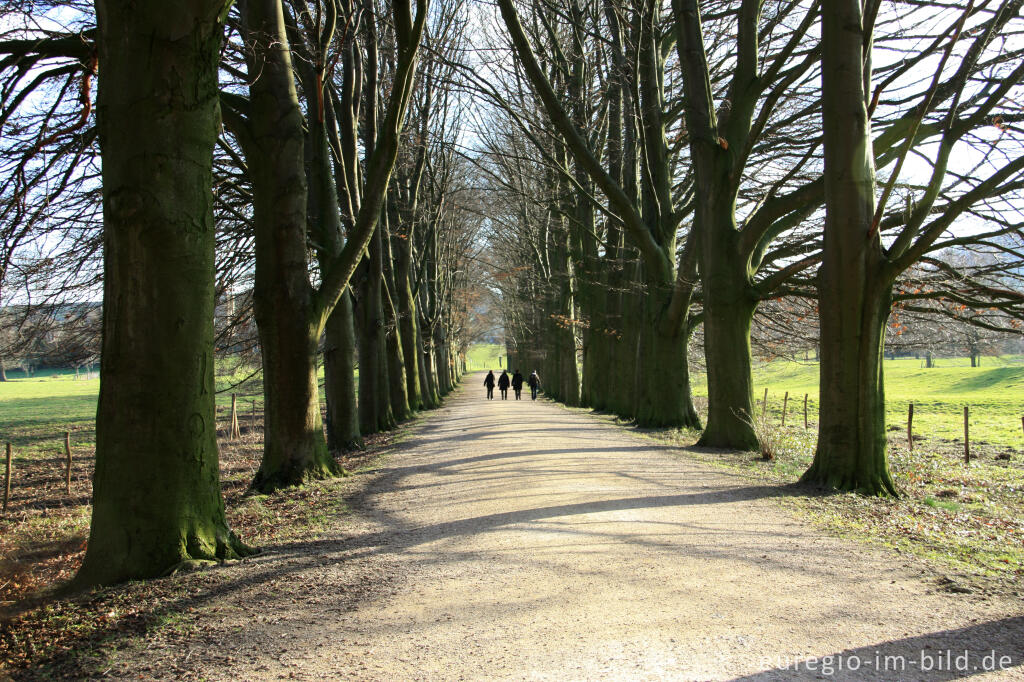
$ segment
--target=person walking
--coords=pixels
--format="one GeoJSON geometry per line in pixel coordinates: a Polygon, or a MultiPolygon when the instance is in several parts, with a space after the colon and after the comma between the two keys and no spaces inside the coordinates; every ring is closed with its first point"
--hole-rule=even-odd
{"type": "Polygon", "coordinates": [[[495,379],[494,375],[493,370],[490,370],[484,380],[483,384],[487,390],[487,399],[493,399],[493,392],[495,385],[495,379]]]}
{"type": "Polygon", "coordinates": [[[511,385],[514,391],[515,397],[516,400],[520,400],[524,380],[523,376],[517,368],[511,380],[511,385]]]}
{"type": "Polygon", "coordinates": [[[539,376],[536,370],[534,370],[527,380],[527,382],[531,389],[531,399],[536,401],[541,384],[539,376]]]}
{"type": "Polygon", "coordinates": [[[510,379],[507,370],[503,370],[501,375],[498,380],[498,387],[501,393],[501,400],[507,400],[507,394],[510,383],[510,379]]]}

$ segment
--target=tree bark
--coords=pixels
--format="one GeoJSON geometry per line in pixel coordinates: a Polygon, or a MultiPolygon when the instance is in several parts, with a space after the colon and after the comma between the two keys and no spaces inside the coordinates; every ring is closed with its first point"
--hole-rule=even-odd
{"type": "Polygon", "coordinates": [[[355,359],[357,351],[351,294],[346,291],[326,322],[324,343],[325,389],[327,405],[327,442],[330,450],[358,449],[363,446],[359,425],[359,415],[356,398],[357,392],[357,383],[355,379],[355,359]]]}
{"type": "Polygon", "coordinates": [[[412,234],[407,234],[403,237],[393,238],[393,247],[397,252],[395,264],[395,292],[399,329],[406,372],[407,392],[410,409],[416,411],[428,406],[424,404],[420,369],[421,359],[418,347],[418,313],[415,298],[412,292],[412,234]]]}
{"type": "Polygon", "coordinates": [[[213,380],[214,248],[212,153],[218,130],[218,61],[225,2],[127,4],[97,0],[99,59],[102,71],[97,112],[103,161],[104,250],[104,311],[93,506],[88,547],[75,584],[89,586],[159,576],[186,564],[241,557],[250,552],[228,528],[220,491],[213,380]]]}
{"type": "Polygon", "coordinates": [[[410,418],[411,414],[406,373],[406,366],[395,298],[396,285],[394,275],[394,263],[391,245],[390,229],[391,221],[389,213],[382,215],[381,229],[383,233],[381,241],[383,270],[382,274],[383,294],[382,300],[385,319],[385,337],[388,371],[388,387],[392,410],[395,420],[399,423],[410,418]]]}
{"type": "Polygon", "coordinates": [[[307,219],[307,188],[304,152],[305,136],[302,113],[298,101],[280,0],[245,0],[240,4],[245,28],[253,47],[249,65],[251,75],[249,125],[245,148],[254,189],[255,257],[254,308],[263,362],[265,405],[264,454],[252,488],[265,492],[335,475],[341,470],[328,452],[319,405],[316,354],[323,325],[309,280],[306,239],[307,219]]]}
{"type": "Polygon", "coordinates": [[[820,336],[821,340],[819,436],[814,461],[801,481],[843,490],[852,490],[872,495],[898,495],[887,465],[884,415],[883,352],[884,328],[890,311],[891,283],[883,272],[884,259],[878,234],[871,229],[875,210],[875,183],[871,131],[866,105],[870,90],[869,72],[864,72],[865,53],[869,54],[871,35],[864,32],[861,0],[831,0],[822,7],[822,47],[826,213],[823,258],[819,274],[820,336]]]}
{"type": "Polygon", "coordinates": [[[637,424],[644,427],[680,427],[699,428],[700,421],[693,404],[688,367],[687,352],[688,338],[685,325],[682,330],[665,329],[664,316],[671,294],[663,292],[659,297],[652,283],[645,299],[643,322],[638,339],[636,373],[638,385],[635,394],[635,416],[637,424]]]}
{"type": "Polygon", "coordinates": [[[698,208],[698,224],[727,220],[729,225],[698,226],[701,235],[704,318],[704,346],[708,388],[708,418],[698,446],[743,450],[756,450],[759,444],[753,428],[753,399],[750,332],[756,301],[750,297],[748,286],[749,277],[736,244],[738,234],[734,226],[731,207],[724,210],[715,202],[705,200],[698,208]]]}
{"type": "Polygon", "coordinates": [[[704,315],[705,354],[709,395],[707,425],[698,444],[702,446],[744,450],[757,449],[758,441],[753,428],[750,343],[750,324],[756,304],[750,291],[752,275],[748,256],[740,247],[740,236],[735,223],[735,206],[742,166],[737,167],[739,155],[750,134],[751,117],[756,99],[758,18],[761,4],[758,0],[744,0],[738,10],[737,59],[729,89],[730,107],[722,112],[723,120],[719,122],[713,97],[697,0],[673,0],[678,57],[682,66],[684,89],[688,102],[686,117],[695,182],[694,229],[699,235],[704,315]]]}
{"type": "Polygon", "coordinates": [[[371,240],[367,261],[363,265],[365,276],[361,279],[360,296],[356,309],[360,319],[359,332],[359,400],[360,426],[363,434],[370,434],[393,429],[396,425],[390,401],[382,294],[382,262],[380,224],[377,230],[371,240]]]}
{"type": "Polygon", "coordinates": [[[415,335],[415,351],[419,357],[418,366],[420,374],[421,394],[424,407],[428,409],[439,407],[441,403],[439,394],[437,390],[436,377],[433,370],[431,345],[428,339],[429,335],[424,332],[421,321],[417,320],[414,327],[415,335]]]}

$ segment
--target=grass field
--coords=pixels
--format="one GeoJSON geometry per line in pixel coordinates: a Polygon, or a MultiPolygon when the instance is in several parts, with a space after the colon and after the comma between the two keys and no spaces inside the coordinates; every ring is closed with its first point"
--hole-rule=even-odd
{"type": "Polygon", "coordinates": [[[475,344],[470,346],[467,352],[466,364],[468,371],[478,371],[492,369],[496,370],[506,365],[507,358],[504,346],[497,344],[475,344]]]}
{"type": "MultiPolygon", "coordinates": [[[[99,387],[99,378],[86,379],[84,373],[77,378],[74,372],[41,371],[28,378],[11,378],[0,385],[0,442],[11,442],[15,453],[15,464],[20,459],[63,452],[63,435],[66,430],[71,432],[74,447],[95,447],[95,418],[99,387]]],[[[238,395],[240,413],[244,419],[254,400],[258,410],[262,408],[263,399],[259,374],[246,367],[220,369],[215,379],[217,408],[220,421],[227,421],[233,392],[238,395]]]]}
{"type": "MultiPolygon", "coordinates": [[[[970,368],[968,358],[942,358],[935,360],[938,366],[927,369],[923,367],[923,360],[900,358],[883,362],[888,425],[890,429],[905,429],[909,402],[914,402],[914,433],[954,441],[963,439],[963,406],[969,406],[971,439],[975,441],[1018,448],[1024,447],[1024,431],[1021,420],[1024,415],[1024,357],[1013,356],[1004,358],[984,357],[981,367],[970,368]]],[[[802,420],[804,394],[808,394],[808,409],[811,422],[816,422],[818,385],[818,363],[778,360],[754,365],[754,396],[759,405],[765,388],[769,390],[768,411],[780,419],[785,392],[789,391],[788,420],[802,420]]],[[[707,396],[706,386],[701,375],[695,382],[695,395],[707,396]]]]}

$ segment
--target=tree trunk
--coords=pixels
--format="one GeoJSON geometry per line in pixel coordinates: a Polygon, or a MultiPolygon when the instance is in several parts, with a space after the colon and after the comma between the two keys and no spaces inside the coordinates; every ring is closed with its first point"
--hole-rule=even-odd
{"type": "Polygon", "coordinates": [[[363,443],[359,427],[359,415],[356,398],[357,388],[355,377],[355,360],[357,349],[354,326],[352,301],[350,292],[345,292],[325,324],[325,388],[327,407],[327,442],[330,450],[343,450],[363,447],[363,443]]]}
{"type": "Polygon", "coordinates": [[[441,404],[441,395],[438,384],[438,378],[434,360],[435,356],[434,346],[432,338],[432,331],[421,329],[422,338],[420,345],[425,391],[424,397],[429,406],[436,407],[441,404]]]}
{"type": "Polygon", "coordinates": [[[102,378],[96,422],[97,438],[92,517],[86,554],[75,583],[81,587],[160,576],[184,564],[235,558],[250,552],[227,527],[220,488],[214,402],[213,354],[214,284],[214,225],[212,207],[212,152],[218,132],[218,59],[222,31],[221,2],[127,4],[97,0],[99,60],[102,70],[97,112],[103,163],[104,247],[104,308],[101,370],[102,378]]]}
{"type": "Polygon", "coordinates": [[[873,151],[866,102],[870,92],[870,80],[865,78],[864,53],[870,50],[870,34],[864,35],[860,0],[839,0],[822,4],[822,43],[826,216],[822,265],[819,272],[819,298],[821,347],[819,436],[814,461],[801,481],[874,495],[899,494],[887,466],[882,352],[885,325],[890,310],[891,280],[883,274],[884,259],[879,238],[872,225],[875,206],[873,151]]]}
{"type": "Polygon", "coordinates": [[[423,331],[420,321],[417,318],[414,322],[415,343],[414,350],[418,358],[418,366],[420,377],[421,397],[424,408],[429,409],[434,409],[440,406],[440,400],[433,371],[431,359],[432,355],[427,338],[423,331]]]}
{"type": "Polygon", "coordinates": [[[254,80],[250,86],[250,127],[245,149],[254,190],[255,251],[254,308],[263,361],[265,404],[264,454],[252,488],[264,492],[338,474],[339,469],[327,448],[319,405],[316,354],[323,323],[314,312],[313,289],[308,280],[307,241],[307,190],[305,168],[303,119],[297,97],[281,7],[277,0],[247,0],[241,6],[247,33],[252,37],[254,48],[249,67],[254,80]]]}
{"type": "Polygon", "coordinates": [[[411,414],[408,397],[408,386],[403,347],[400,330],[398,325],[397,312],[388,296],[385,305],[387,320],[385,337],[388,369],[389,395],[393,414],[396,421],[401,422],[410,418],[411,414]]]}
{"type": "Polygon", "coordinates": [[[340,469],[329,453],[325,439],[319,401],[316,355],[320,327],[310,325],[303,309],[287,307],[296,302],[282,287],[271,293],[257,287],[254,303],[263,359],[265,432],[263,458],[251,487],[266,494],[275,490],[337,475],[340,469]]]}
{"type": "Polygon", "coordinates": [[[438,391],[441,397],[447,396],[451,392],[452,388],[450,377],[450,369],[447,350],[447,342],[440,324],[436,324],[434,334],[435,334],[433,347],[436,354],[434,359],[438,391]]]}
{"type": "Polygon", "coordinates": [[[610,327],[616,332],[609,342],[609,374],[608,389],[609,409],[626,419],[635,419],[637,412],[636,390],[638,383],[638,352],[643,321],[644,299],[636,289],[639,285],[635,280],[635,274],[639,268],[633,265],[627,266],[623,261],[623,275],[619,281],[624,289],[615,295],[608,317],[610,327]]]}
{"type": "MultiPolygon", "coordinates": [[[[742,450],[756,450],[759,444],[753,428],[753,408],[750,337],[750,327],[756,303],[748,294],[746,269],[739,261],[735,243],[736,231],[731,225],[702,231],[703,242],[702,277],[704,284],[704,344],[708,389],[708,418],[698,446],[742,450]]],[[[731,219],[731,210],[725,218],[720,212],[706,218],[712,220],[731,219]]]]}
{"type": "Polygon", "coordinates": [[[638,343],[637,364],[637,386],[635,400],[635,417],[638,427],[676,427],[700,429],[700,421],[692,401],[687,354],[688,337],[685,324],[677,334],[664,333],[662,322],[665,306],[655,294],[653,285],[646,297],[644,320],[638,343]]]}
{"type": "Polygon", "coordinates": [[[382,305],[385,322],[385,348],[388,372],[388,391],[393,417],[398,423],[410,418],[411,414],[407,384],[406,367],[398,321],[398,314],[395,302],[395,291],[396,287],[394,275],[390,233],[390,211],[384,210],[379,227],[381,234],[380,241],[382,269],[382,305]]]}
{"type": "Polygon", "coordinates": [[[856,491],[871,495],[897,495],[898,491],[889,472],[886,455],[885,410],[882,354],[885,326],[890,309],[889,286],[883,282],[881,292],[872,285],[869,270],[863,267],[831,267],[826,271],[824,262],[821,277],[821,334],[823,351],[820,366],[821,387],[818,443],[813,464],[800,480],[836,489],[856,491]]]}
{"type": "Polygon", "coordinates": [[[411,234],[394,240],[393,246],[397,251],[395,270],[395,294],[398,311],[398,324],[406,370],[407,392],[410,409],[416,411],[428,406],[423,404],[420,367],[421,359],[418,349],[418,312],[411,285],[412,264],[411,249],[411,234]]]}
{"type": "Polygon", "coordinates": [[[573,292],[573,284],[574,276],[564,242],[569,236],[567,232],[561,239],[558,251],[563,276],[557,294],[557,312],[559,319],[555,328],[559,368],[559,399],[568,406],[578,406],[580,402],[580,382],[577,358],[575,322],[575,308],[573,292]]]}
{"type": "Polygon", "coordinates": [[[593,292],[588,296],[589,302],[586,321],[589,325],[583,336],[583,367],[581,389],[581,406],[601,411],[608,409],[608,401],[609,355],[608,350],[609,342],[606,330],[607,325],[604,313],[605,297],[604,292],[593,292]]]}
{"type": "Polygon", "coordinates": [[[367,260],[362,267],[365,274],[362,280],[361,295],[356,308],[360,318],[359,335],[359,407],[361,432],[365,435],[393,429],[396,425],[391,406],[389,390],[384,317],[382,295],[382,254],[380,248],[380,224],[371,241],[367,260]]]}

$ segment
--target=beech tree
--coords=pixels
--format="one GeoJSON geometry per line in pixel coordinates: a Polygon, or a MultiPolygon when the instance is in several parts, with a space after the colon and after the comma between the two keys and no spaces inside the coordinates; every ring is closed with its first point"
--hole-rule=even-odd
{"type": "Polygon", "coordinates": [[[227,2],[218,0],[180,5],[157,2],[125,4],[97,0],[99,65],[103,72],[98,99],[99,138],[103,157],[104,253],[105,257],[103,335],[92,519],[86,555],[76,581],[83,586],[161,575],[181,565],[240,557],[249,551],[228,528],[220,490],[213,385],[214,233],[211,190],[213,149],[218,133],[218,60],[227,2]]]}
{"type": "MultiPolygon", "coordinates": [[[[750,334],[751,321],[760,299],[780,284],[778,275],[757,282],[754,277],[764,264],[768,244],[803,215],[819,191],[813,183],[787,193],[780,182],[747,215],[741,228],[737,223],[737,200],[756,146],[787,91],[806,77],[814,64],[813,53],[800,49],[819,5],[792,3],[766,21],[762,14],[764,0],[742,0],[735,9],[735,46],[728,73],[722,75],[727,84],[723,97],[729,106],[717,107],[707,56],[698,0],[673,0],[677,50],[685,88],[687,133],[694,173],[694,228],[699,235],[705,357],[708,375],[708,422],[698,444],[713,447],[756,449],[757,441],[753,428],[750,334]],[[783,47],[767,51],[773,33],[791,14],[798,27],[782,35],[783,47]]],[[[812,258],[793,261],[782,274],[789,274],[815,262],[812,258]]]]}
{"type": "MultiPolygon", "coordinates": [[[[428,5],[426,0],[418,0],[415,19],[409,1],[396,0],[393,4],[397,62],[392,91],[378,134],[372,113],[365,148],[367,156],[365,170],[353,165],[340,165],[340,172],[353,174],[336,184],[359,197],[347,196],[352,212],[352,228],[341,251],[331,259],[327,247],[321,248],[321,281],[315,288],[311,282],[306,247],[308,196],[305,168],[303,118],[297,92],[283,8],[279,0],[248,0],[240,5],[246,44],[255,48],[248,56],[249,100],[227,93],[227,120],[245,152],[254,186],[255,246],[256,263],[254,306],[264,366],[265,422],[264,455],[253,485],[264,492],[335,474],[338,469],[327,448],[320,414],[316,367],[317,346],[328,319],[338,303],[378,226],[414,80],[416,60],[428,5]]],[[[359,96],[335,116],[351,122],[351,129],[342,128],[341,154],[354,150],[359,96]]],[[[319,104],[311,113],[319,118],[319,105],[330,100],[315,91],[308,96],[319,104]]],[[[327,87],[321,77],[315,87],[327,87]]],[[[315,144],[323,145],[322,134],[315,144]]],[[[326,68],[325,59],[317,67],[326,68]]]]}
{"type": "Polygon", "coordinates": [[[512,0],[497,1],[509,35],[509,39],[525,75],[572,158],[593,185],[604,194],[633,246],[639,250],[643,265],[644,294],[635,369],[637,389],[633,395],[633,415],[641,426],[700,426],[692,401],[686,353],[689,308],[694,286],[685,263],[677,268],[677,230],[681,216],[672,198],[673,172],[666,136],[667,118],[664,103],[661,45],[658,34],[660,11],[658,3],[648,3],[637,9],[631,20],[636,27],[637,77],[635,84],[639,96],[635,104],[644,146],[641,194],[633,197],[601,162],[599,157],[559,97],[537,59],[512,0]]]}
{"type": "MultiPolygon", "coordinates": [[[[994,238],[1018,229],[983,210],[987,198],[998,197],[1004,202],[1019,194],[1024,178],[1024,155],[999,153],[1002,146],[1017,151],[1019,130],[1001,130],[1006,136],[977,137],[979,127],[1014,120],[1014,95],[1024,73],[1024,56],[997,39],[1020,16],[1021,1],[969,3],[934,41],[932,53],[940,56],[925,94],[910,111],[903,110],[885,132],[900,130],[907,143],[887,161],[892,164],[880,198],[876,199],[875,170],[870,118],[883,87],[897,80],[891,77],[873,90],[871,76],[872,36],[880,3],[845,0],[825,3],[822,13],[822,41],[826,206],[825,244],[819,279],[821,358],[819,438],[814,460],[802,481],[875,495],[898,495],[887,465],[884,413],[883,339],[897,277],[930,252],[958,244],[994,238]],[[927,181],[910,198],[907,209],[885,213],[886,203],[912,145],[929,144],[927,181]],[[949,167],[954,150],[966,150],[969,142],[988,150],[967,175],[949,167]],[[987,218],[988,235],[958,235],[948,232],[954,221],[969,212],[987,218]]],[[[978,292],[993,300],[1015,295],[992,288],[978,292]]]]}

